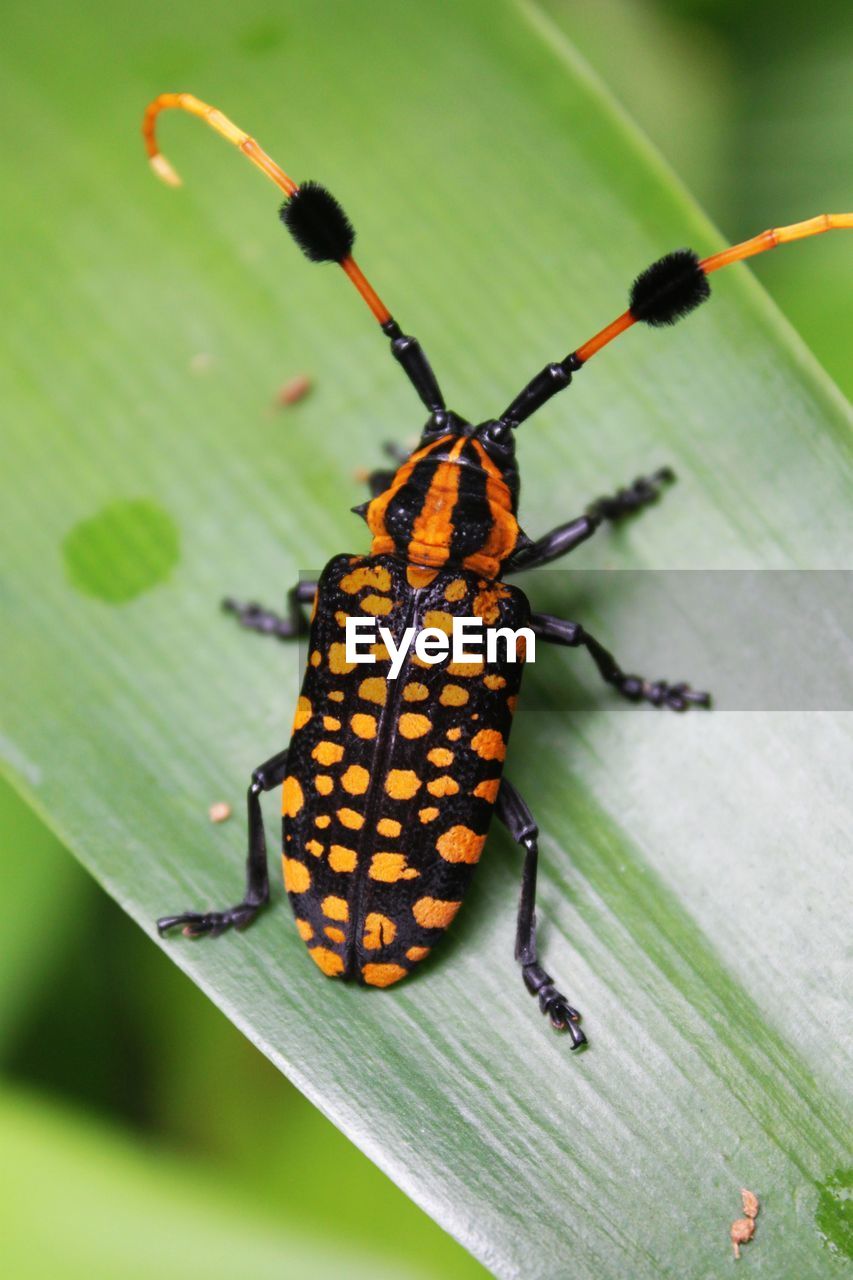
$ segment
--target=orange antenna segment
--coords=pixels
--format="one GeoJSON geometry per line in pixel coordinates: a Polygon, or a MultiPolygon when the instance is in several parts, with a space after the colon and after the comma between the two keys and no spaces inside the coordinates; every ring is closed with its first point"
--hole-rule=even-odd
{"type": "MultiPolygon", "coordinates": [[[[787,226],[768,230],[750,239],[698,261],[697,266],[705,275],[787,243],[806,238],[834,229],[853,229],[853,213],[824,214],[787,226]]],[[[629,309],[577,349],[574,355],[580,363],[584,363],[637,321],[638,317],[629,309]]]]}
{"type": "Polygon", "coordinates": [[[770,229],[746,241],[704,259],[699,263],[706,274],[731,264],[759,254],[783,244],[817,235],[833,229],[853,229],[853,213],[823,214],[785,227],[770,229]]]}
{"type": "MultiPolygon", "coordinates": [[[[161,180],[172,186],[182,186],[181,180],[175,169],[159,150],[156,138],[156,122],[160,112],[166,109],[180,109],[198,117],[235,146],[289,198],[298,190],[298,185],[259,145],[256,140],[239,128],[219,110],[188,93],[164,93],[155,98],[146,109],[143,117],[142,132],[152,169],[161,180]]],[[[358,267],[353,258],[349,256],[341,260],[340,264],[381,326],[391,320],[390,313],[358,267]]]]}

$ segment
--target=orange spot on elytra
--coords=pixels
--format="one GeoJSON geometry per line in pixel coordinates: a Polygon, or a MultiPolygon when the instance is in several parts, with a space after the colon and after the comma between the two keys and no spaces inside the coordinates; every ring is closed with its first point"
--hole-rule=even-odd
{"type": "Polygon", "coordinates": [[[360,829],[364,823],[364,816],[353,810],[345,807],[337,810],[337,817],[343,826],[355,830],[360,829]]]}
{"type": "Polygon", "coordinates": [[[325,730],[334,732],[341,729],[341,721],[331,716],[324,715],[323,720],[323,726],[325,730]]]}
{"type": "Polygon", "coordinates": [[[369,950],[377,950],[392,943],[397,933],[397,928],[394,922],[388,917],[380,913],[372,912],[367,915],[365,921],[365,929],[363,937],[363,946],[369,950]]]}
{"type": "Polygon", "coordinates": [[[490,674],[484,677],[484,683],[486,687],[493,691],[496,691],[506,686],[506,679],[500,675],[490,674]]]}
{"type": "Polygon", "coordinates": [[[284,779],[282,791],[282,814],[287,817],[293,818],[302,808],[304,801],[304,796],[301,785],[296,777],[290,775],[284,779]]]}
{"type": "Polygon", "coordinates": [[[460,788],[457,783],[449,774],[443,774],[427,783],[427,791],[435,798],[457,794],[460,788]]]}
{"type": "Polygon", "coordinates": [[[446,737],[451,741],[458,741],[462,734],[462,728],[456,726],[446,731],[446,737]]]}
{"type": "Polygon", "coordinates": [[[450,663],[446,669],[446,674],[455,677],[472,677],[479,676],[484,669],[484,661],[481,657],[470,662],[460,663],[450,663]]]}
{"type": "Polygon", "coordinates": [[[478,784],[473,791],[473,795],[483,799],[492,804],[495,802],[500,787],[501,779],[498,778],[484,780],[478,784]]]}
{"type": "Polygon", "coordinates": [[[313,936],[313,929],[310,923],[305,920],[297,918],[295,922],[297,930],[303,941],[309,941],[313,936]]]}
{"type": "Polygon", "coordinates": [[[461,905],[461,901],[450,901],[428,897],[423,897],[413,904],[412,913],[418,924],[425,928],[446,928],[453,920],[461,905]]]}
{"type": "Polygon", "coordinates": [[[315,776],[314,783],[316,791],[322,795],[329,795],[333,789],[333,779],[328,775],[319,774],[315,776]]]}
{"type": "Polygon", "coordinates": [[[325,897],[322,903],[322,911],[328,918],[340,921],[347,921],[349,917],[349,908],[346,900],[337,896],[330,895],[325,897]]]}
{"type": "Polygon", "coordinates": [[[347,662],[345,655],[345,645],[339,642],[335,642],[329,646],[329,668],[335,674],[347,674],[355,669],[356,664],[347,662]]]}
{"type": "Polygon", "coordinates": [[[311,719],[312,713],[312,706],[310,700],[306,697],[301,695],[298,699],[293,725],[293,731],[295,732],[302,728],[311,719]]]}
{"type": "Polygon", "coordinates": [[[359,765],[350,765],[341,777],[341,785],[350,795],[359,795],[364,793],[368,788],[370,776],[367,770],[359,765]]]}
{"type": "Polygon", "coordinates": [[[427,716],[408,712],[400,716],[398,724],[400,732],[405,738],[414,739],[427,735],[432,727],[432,723],[427,716]]]}
{"type": "Polygon", "coordinates": [[[447,767],[452,763],[455,757],[453,752],[446,748],[437,747],[428,752],[427,758],[429,762],[439,767],[447,767]]]}
{"type": "Polygon", "coordinates": [[[342,578],[339,584],[341,589],[348,594],[355,594],[360,590],[367,587],[372,587],[380,591],[390,591],[392,584],[389,571],[385,567],[367,565],[353,570],[342,578]]]}
{"type": "Polygon", "coordinates": [[[344,700],[344,695],[343,691],[338,690],[334,690],[329,692],[328,696],[331,701],[340,702],[344,700]]]}
{"type": "Polygon", "coordinates": [[[294,893],[304,893],[311,887],[311,877],[307,866],[299,861],[285,856],[283,862],[284,883],[287,891],[294,893]]]}
{"type": "Polygon", "coordinates": [[[343,745],[325,740],[318,743],[314,748],[311,754],[314,759],[322,765],[327,766],[338,762],[342,759],[344,752],[343,745]]]}
{"type": "Polygon", "coordinates": [[[363,680],[359,687],[359,696],[364,700],[381,705],[385,705],[387,694],[387,683],[382,677],[370,677],[363,680]]]}
{"type": "Polygon", "coordinates": [[[471,739],[471,746],[484,760],[504,760],[506,752],[506,744],[501,734],[497,730],[485,729],[480,731],[471,739]]]}
{"type": "Polygon", "coordinates": [[[385,781],[385,789],[388,795],[395,799],[403,800],[412,798],[420,788],[422,784],[416,773],[411,770],[390,770],[385,781]]]}
{"type": "Polygon", "coordinates": [[[439,816],[439,809],[435,807],[426,807],[419,810],[418,815],[420,822],[425,824],[433,820],[439,816]]]}
{"type": "Polygon", "coordinates": [[[310,664],[315,667],[318,667],[322,661],[322,655],[317,649],[310,654],[310,664]]]}
{"type": "Polygon", "coordinates": [[[430,948],[421,946],[412,946],[406,952],[406,958],[413,962],[417,962],[425,958],[430,952],[430,948]]]}
{"type": "Polygon", "coordinates": [[[366,984],[378,987],[386,987],[398,981],[406,976],[408,971],[400,965],[394,964],[384,964],[368,963],[362,967],[362,976],[366,984]]]}
{"type": "Polygon", "coordinates": [[[420,874],[416,869],[408,866],[406,855],[399,853],[375,853],[372,857],[369,872],[369,878],[386,883],[393,883],[402,879],[411,879],[416,877],[420,874]]]}
{"type": "Polygon", "coordinates": [[[355,734],[362,739],[371,739],[375,738],[377,729],[377,721],[375,716],[362,713],[357,713],[350,719],[350,726],[355,734]]]}
{"type": "Polygon", "coordinates": [[[382,818],[377,822],[376,829],[379,834],[387,837],[394,838],[398,837],[402,831],[402,824],[394,819],[382,818]]]}
{"type": "Polygon", "coordinates": [[[445,589],[444,596],[447,601],[453,603],[461,601],[465,596],[467,592],[467,585],[464,579],[455,579],[445,589]]]}
{"type": "Polygon", "coordinates": [[[346,936],[344,930],[336,926],[324,926],[324,932],[327,937],[334,942],[339,943],[343,943],[346,936]]]}
{"type": "Polygon", "coordinates": [[[320,828],[326,828],[330,825],[331,819],[329,815],[325,814],[318,814],[315,818],[315,825],[320,828]]]}
{"type": "Polygon", "coordinates": [[[355,851],[346,847],[338,845],[332,845],[330,850],[328,859],[330,867],[337,872],[350,872],[355,869],[357,862],[357,855],[355,851]]]}
{"type": "Polygon", "coordinates": [[[445,706],[461,706],[466,704],[469,699],[469,692],[460,685],[448,684],[443,687],[439,699],[440,703],[445,706]]]}
{"type": "Polygon", "coordinates": [[[320,857],[324,851],[324,847],[323,844],[316,840],[312,839],[306,842],[306,850],[315,857],[320,857]]]}
{"type": "Polygon", "coordinates": [[[344,968],[343,959],[335,952],[325,947],[318,946],[309,949],[309,953],[316,964],[327,976],[334,977],[340,975],[344,968]]]}
{"type": "Polygon", "coordinates": [[[393,607],[393,602],[391,598],[370,594],[362,599],[359,603],[359,606],[362,611],[373,616],[385,616],[390,613],[393,607]]]}
{"type": "Polygon", "coordinates": [[[430,695],[427,686],[422,683],[416,682],[410,682],[404,687],[403,694],[404,700],[409,702],[425,700],[430,695]]]}
{"type": "Polygon", "coordinates": [[[438,611],[430,610],[425,613],[423,622],[424,628],[433,627],[443,632],[448,636],[452,635],[454,620],[453,615],[445,611],[438,611]]]}
{"type": "Polygon", "coordinates": [[[449,862],[475,863],[479,860],[485,841],[485,836],[479,835],[466,826],[462,825],[455,825],[442,834],[436,841],[436,848],[442,857],[449,862]]]}

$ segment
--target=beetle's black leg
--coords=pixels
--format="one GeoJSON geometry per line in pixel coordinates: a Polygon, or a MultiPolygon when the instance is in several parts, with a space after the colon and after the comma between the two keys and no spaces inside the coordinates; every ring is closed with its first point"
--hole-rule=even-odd
{"type": "Polygon", "coordinates": [[[710,693],[693,690],[686,682],[671,683],[664,680],[650,681],[640,676],[624,673],[611,653],[605,648],[578,623],[535,612],[531,617],[531,626],[536,635],[547,641],[569,647],[584,647],[592,657],[603,679],[614,687],[624,697],[633,702],[647,702],[655,706],[665,706],[677,711],[684,711],[693,705],[708,707],[712,704],[710,693]]]}
{"type": "Polygon", "coordinates": [[[247,881],[244,900],[227,910],[202,913],[189,912],[158,918],[157,927],[161,934],[174,926],[182,926],[186,936],[195,937],[206,934],[217,936],[231,927],[243,928],[250,924],[269,899],[269,887],[266,844],[260,801],[260,795],[281,785],[286,775],[287,767],[287,750],[281,752],[254,770],[247,795],[248,825],[247,881]]]}
{"type": "Polygon", "coordinates": [[[538,998],[540,1008],[557,1030],[569,1030],[573,1050],[587,1043],[586,1037],[578,1025],[579,1014],[553,984],[553,980],[539,963],[536,942],[535,900],[538,854],[538,828],[528,807],[516,789],[503,777],[496,805],[496,812],[514,840],[525,850],[525,857],[517,923],[515,957],[522,969],[523,980],[529,992],[538,998]]]}
{"type": "Polygon", "coordinates": [[[288,591],[287,601],[288,617],[283,617],[256,603],[242,604],[231,598],[224,599],[221,604],[224,610],[235,615],[240,625],[244,628],[281,639],[289,639],[308,634],[309,624],[302,607],[313,602],[317,588],[317,582],[301,581],[288,591]]]}
{"type": "Polygon", "coordinates": [[[675,478],[671,468],[663,467],[649,477],[638,477],[629,485],[618,490],[614,495],[601,497],[589,505],[585,514],[555,528],[529,545],[523,547],[511,557],[507,567],[507,572],[540,567],[574,550],[591,536],[605,520],[616,521],[628,516],[657,501],[664,486],[673,482],[675,478]]]}

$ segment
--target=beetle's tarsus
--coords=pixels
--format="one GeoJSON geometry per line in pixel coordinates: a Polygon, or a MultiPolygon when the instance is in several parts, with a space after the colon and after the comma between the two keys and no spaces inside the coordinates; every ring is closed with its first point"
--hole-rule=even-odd
{"type": "Polygon", "coordinates": [[[712,700],[709,692],[693,690],[687,682],[671,683],[665,680],[650,681],[640,676],[620,673],[612,682],[620,695],[633,702],[646,702],[655,707],[665,707],[678,712],[686,712],[692,705],[710,709],[712,700]]]}
{"type": "Polygon", "coordinates": [[[639,476],[629,485],[620,489],[614,494],[597,499],[587,507],[587,515],[598,521],[618,521],[658,501],[663,488],[675,482],[676,476],[671,467],[665,465],[649,476],[639,476]]]}
{"type": "Polygon", "coordinates": [[[230,928],[242,929],[252,923],[263,905],[243,902],[225,911],[204,913],[188,912],[176,915],[162,917],[157,920],[157,929],[161,936],[173,928],[181,926],[183,935],[192,938],[206,936],[217,937],[230,928]]]}

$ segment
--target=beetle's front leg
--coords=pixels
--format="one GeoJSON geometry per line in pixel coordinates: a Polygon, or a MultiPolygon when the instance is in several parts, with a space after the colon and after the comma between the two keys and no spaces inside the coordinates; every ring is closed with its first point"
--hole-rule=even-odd
{"type": "Polygon", "coordinates": [[[161,934],[174,926],[182,926],[185,936],[195,937],[207,934],[217,936],[231,927],[243,928],[250,924],[269,899],[269,886],[266,843],[259,795],[281,785],[287,773],[287,750],[281,752],[254,770],[247,795],[248,828],[247,882],[243,901],[223,911],[201,912],[188,912],[162,917],[157,920],[157,928],[161,934]]]}
{"type": "Polygon", "coordinates": [[[665,680],[652,681],[623,671],[611,653],[578,623],[535,612],[531,617],[531,625],[534,633],[547,641],[569,647],[584,647],[592,657],[603,679],[614,687],[623,697],[633,702],[647,702],[657,707],[665,706],[681,713],[691,706],[711,707],[710,693],[693,690],[687,682],[672,683],[665,680]]]}
{"type": "Polygon", "coordinates": [[[507,566],[507,572],[515,572],[540,567],[571,552],[591,537],[605,521],[617,522],[658,501],[663,487],[674,482],[675,476],[670,467],[663,467],[651,475],[638,477],[629,485],[618,490],[615,494],[598,498],[587,507],[585,514],[558,526],[535,541],[523,545],[511,556],[507,566]]]}
{"type": "Polygon", "coordinates": [[[525,856],[516,932],[515,957],[522,969],[523,980],[529,992],[538,998],[540,1009],[550,1020],[555,1029],[568,1031],[572,1040],[572,1049],[580,1048],[588,1042],[578,1023],[580,1016],[555,986],[551,977],[539,963],[536,940],[535,901],[538,855],[538,828],[528,807],[520,795],[508,780],[503,778],[497,801],[496,812],[514,840],[525,850],[525,856]]]}
{"type": "Polygon", "coordinates": [[[263,634],[272,635],[279,639],[290,639],[306,635],[309,630],[309,623],[304,611],[304,606],[313,602],[317,589],[317,582],[301,581],[288,591],[287,602],[288,617],[283,617],[254,602],[242,604],[229,597],[221,601],[224,611],[234,614],[241,627],[263,634]]]}

